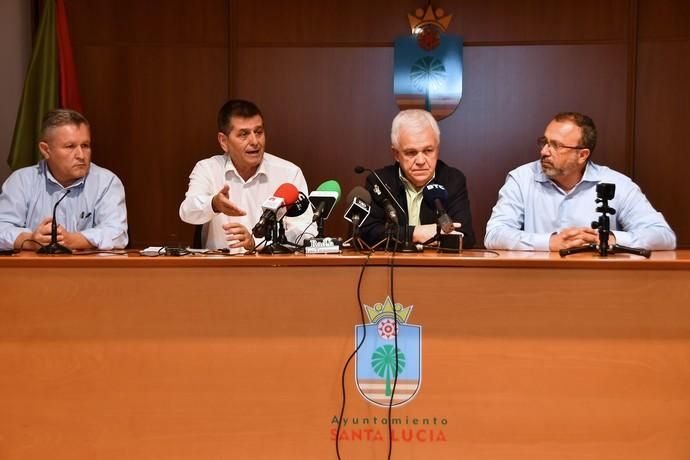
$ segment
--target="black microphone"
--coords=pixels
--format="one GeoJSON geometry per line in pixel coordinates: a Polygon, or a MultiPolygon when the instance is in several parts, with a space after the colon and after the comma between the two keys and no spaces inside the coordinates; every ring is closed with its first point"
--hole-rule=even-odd
{"type": "Polygon", "coordinates": [[[396,209],[391,202],[391,200],[395,203],[402,213],[406,216],[406,212],[397,201],[387,186],[374,170],[360,166],[356,166],[354,169],[355,173],[360,174],[365,171],[369,171],[378,183],[372,187],[371,191],[375,197],[375,199],[384,209],[387,220],[397,226],[400,224],[396,209]]]}
{"type": "Polygon", "coordinates": [[[314,191],[309,196],[309,200],[314,208],[313,221],[314,222],[320,221],[320,226],[323,226],[323,220],[326,220],[329,216],[336,203],[339,201],[341,193],[341,188],[338,182],[334,180],[328,180],[323,183],[314,191]]]}
{"type": "Polygon", "coordinates": [[[402,207],[386,184],[374,170],[360,166],[356,166],[353,172],[360,174],[365,171],[369,171],[377,183],[372,187],[371,191],[375,196],[376,201],[383,207],[385,212],[387,221],[393,223],[398,230],[400,225],[396,209],[400,211],[405,220],[402,226],[403,236],[401,252],[417,252],[420,250],[412,243],[412,235],[409,224],[409,218],[406,210],[402,207]],[[393,203],[396,205],[394,208],[393,203]]]}
{"type": "Polygon", "coordinates": [[[399,221],[396,210],[388,198],[384,196],[379,187],[378,184],[375,184],[372,190],[376,200],[384,209],[385,214],[387,220],[397,226],[399,225],[399,221]]]}
{"type": "Polygon", "coordinates": [[[355,186],[347,196],[348,208],[344,216],[344,218],[353,224],[353,232],[355,232],[362,224],[369,214],[371,209],[370,205],[372,200],[370,193],[363,186],[355,186]]]}
{"type": "Polygon", "coordinates": [[[38,254],[70,254],[73,252],[68,248],[59,244],[57,241],[57,233],[56,210],[61,201],[71,192],[71,189],[67,189],[60,199],[56,202],[53,209],[53,213],[51,227],[51,241],[49,245],[40,247],[36,252],[38,254]]]}
{"type": "Polygon", "coordinates": [[[286,217],[296,217],[300,216],[306,212],[311,206],[309,198],[303,193],[299,191],[299,198],[292,206],[288,208],[285,214],[286,217]]]}
{"type": "Polygon", "coordinates": [[[455,228],[452,220],[445,209],[448,199],[448,191],[440,184],[429,183],[423,190],[423,199],[428,205],[435,208],[436,212],[438,225],[444,233],[451,233],[455,228]]]}

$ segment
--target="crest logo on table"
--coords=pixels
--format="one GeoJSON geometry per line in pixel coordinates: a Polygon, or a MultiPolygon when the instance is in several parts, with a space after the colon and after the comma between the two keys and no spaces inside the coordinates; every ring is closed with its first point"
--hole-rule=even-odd
{"type": "Polygon", "coordinates": [[[392,407],[399,407],[411,401],[419,391],[421,383],[422,345],[422,326],[408,323],[413,309],[412,305],[405,307],[399,303],[393,304],[391,298],[387,297],[383,303],[377,303],[372,306],[364,305],[365,313],[370,323],[362,325],[356,325],[355,336],[356,345],[366,336],[365,340],[356,356],[356,385],[362,397],[372,404],[381,407],[388,407],[393,396],[392,407]],[[397,382],[395,382],[396,358],[395,341],[397,334],[397,369],[397,382]],[[396,389],[393,393],[394,381],[396,389]]]}
{"type": "Polygon", "coordinates": [[[440,8],[433,8],[430,1],[425,9],[419,8],[412,14],[407,14],[412,35],[395,38],[394,63],[394,91],[396,102],[400,110],[411,109],[423,109],[429,111],[438,121],[452,114],[458,106],[462,95],[463,69],[463,37],[445,34],[453,15],[447,14],[440,8]]]}

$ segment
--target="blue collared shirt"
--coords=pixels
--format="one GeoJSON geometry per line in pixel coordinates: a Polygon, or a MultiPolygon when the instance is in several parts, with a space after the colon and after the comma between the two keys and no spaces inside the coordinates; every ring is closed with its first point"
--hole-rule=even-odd
{"type": "Polygon", "coordinates": [[[79,232],[95,247],[105,250],[125,247],[128,241],[127,230],[127,218],[124,188],[118,177],[108,170],[92,163],[86,176],[67,187],[63,187],[51,174],[44,160],[36,165],[20,169],[11,174],[3,185],[0,194],[0,248],[12,248],[16,239],[21,233],[28,232],[33,233],[37,226],[47,217],[52,217],[54,205],[69,188],[70,192],[60,204],[56,212],[56,222],[70,232],[79,232]]]}
{"type": "Polygon", "coordinates": [[[484,243],[487,248],[496,249],[548,251],[551,234],[570,227],[589,227],[601,214],[596,211],[596,185],[601,182],[616,184],[615,196],[608,204],[617,211],[610,218],[610,229],[615,236],[617,244],[654,250],[675,250],[676,237],[661,213],[655,210],[637,185],[624,175],[607,167],[588,162],[582,179],[571,191],[565,192],[543,173],[540,160],[518,167],[509,173],[506,182],[499,192],[499,197],[488,223],[484,243]]]}

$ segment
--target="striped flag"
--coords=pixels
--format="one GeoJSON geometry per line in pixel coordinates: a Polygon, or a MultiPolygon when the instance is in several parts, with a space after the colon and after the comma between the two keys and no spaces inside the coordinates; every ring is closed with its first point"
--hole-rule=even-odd
{"type": "Polygon", "coordinates": [[[45,0],[31,59],[25,80],[9,155],[7,161],[12,170],[35,164],[41,157],[38,147],[42,118],[49,110],[60,107],[82,111],[79,95],[75,69],[64,4],[63,0],[45,0]]]}

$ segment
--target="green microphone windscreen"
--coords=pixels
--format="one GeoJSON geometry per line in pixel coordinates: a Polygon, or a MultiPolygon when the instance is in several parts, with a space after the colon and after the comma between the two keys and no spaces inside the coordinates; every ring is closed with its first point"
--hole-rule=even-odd
{"type": "Polygon", "coordinates": [[[341,194],[341,188],[338,182],[334,180],[329,180],[322,183],[316,190],[320,192],[334,192],[337,194],[336,203],[339,201],[341,194]]]}

